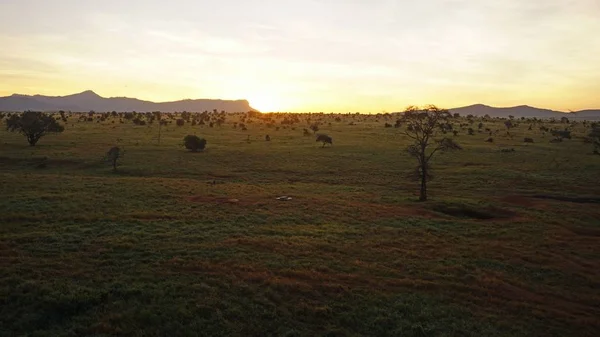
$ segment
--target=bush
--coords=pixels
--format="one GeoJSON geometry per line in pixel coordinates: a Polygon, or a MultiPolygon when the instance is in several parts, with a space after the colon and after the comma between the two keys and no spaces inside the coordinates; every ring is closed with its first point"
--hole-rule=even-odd
{"type": "Polygon", "coordinates": [[[526,137],[525,139],[524,137],[524,142],[527,143],[534,143],[534,140],[531,138],[526,137]]]}
{"type": "Polygon", "coordinates": [[[184,139],[184,144],[186,149],[193,151],[191,152],[196,152],[199,150],[204,150],[207,142],[206,140],[195,135],[187,135],[184,139]]]}
{"type": "Polygon", "coordinates": [[[322,142],[323,144],[322,148],[323,147],[327,144],[333,145],[332,144],[332,138],[324,134],[319,134],[316,139],[316,142],[322,142]]]}
{"type": "Polygon", "coordinates": [[[486,142],[493,143],[494,141],[492,137],[489,137],[486,141],[486,142]]]}
{"type": "Polygon", "coordinates": [[[176,124],[178,126],[184,126],[185,122],[183,119],[177,119],[176,124]]]}
{"type": "Polygon", "coordinates": [[[571,139],[571,132],[568,130],[552,130],[551,132],[552,136],[556,137],[557,140],[560,139],[559,142],[566,138],[567,139],[571,139]]]}

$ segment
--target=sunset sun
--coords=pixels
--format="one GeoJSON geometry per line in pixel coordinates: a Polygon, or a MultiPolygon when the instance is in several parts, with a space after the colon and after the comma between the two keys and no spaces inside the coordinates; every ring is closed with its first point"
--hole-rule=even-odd
{"type": "Polygon", "coordinates": [[[266,93],[256,93],[248,95],[248,100],[251,107],[258,110],[262,112],[276,112],[281,111],[281,103],[278,97],[274,95],[266,93]]]}

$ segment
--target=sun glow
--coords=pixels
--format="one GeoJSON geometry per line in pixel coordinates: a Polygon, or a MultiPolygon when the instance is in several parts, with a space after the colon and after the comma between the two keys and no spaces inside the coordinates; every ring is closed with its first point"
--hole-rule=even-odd
{"type": "Polygon", "coordinates": [[[262,112],[276,112],[281,111],[282,105],[280,99],[272,94],[264,93],[256,93],[248,95],[248,100],[251,107],[258,110],[262,112]]]}

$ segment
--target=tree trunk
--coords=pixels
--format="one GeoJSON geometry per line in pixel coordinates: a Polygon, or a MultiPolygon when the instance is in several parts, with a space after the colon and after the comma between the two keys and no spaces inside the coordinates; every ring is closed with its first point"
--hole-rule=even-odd
{"type": "Polygon", "coordinates": [[[37,142],[40,139],[33,136],[28,135],[27,137],[29,145],[31,146],[35,146],[37,142]]]}
{"type": "Polygon", "coordinates": [[[424,166],[423,163],[421,169],[422,173],[421,179],[420,194],[419,201],[427,201],[427,185],[426,187],[427,181],[427,170],[426,163],[424,166]]]}
{"type": "Polygon", "coordinates": [[[159,124],[158,140],[158,144],[160,147],[161,135],[161,130],[162,124],[160,119],[158,120],[159,124]]]}

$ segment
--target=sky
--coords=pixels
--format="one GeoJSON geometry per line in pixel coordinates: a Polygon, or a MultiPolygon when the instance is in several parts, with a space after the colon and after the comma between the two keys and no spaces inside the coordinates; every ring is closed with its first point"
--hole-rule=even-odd
{"type": "Polygon", "coordinates": [[[65,95],[90,89],[105,97],[125,96],[156,101],[169,101],[190,98],[247,99],[254,108],[262,111],[387,112],[404,110],[405,106],[431,104],[449,108],[481,103],[496,106],[528,105],[565,111],[600,107],[600,0],[431,0],[413,1],[375,0],[229,0],[209,1],[187,0],[0,0],[0,97],[15,93],[26,94],[65,95]]]}

